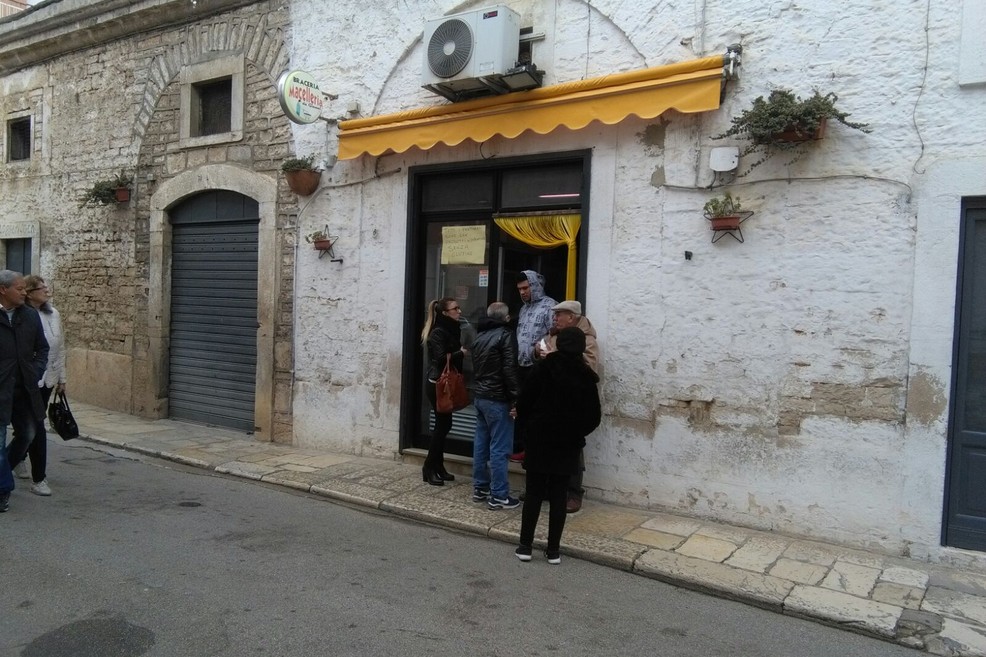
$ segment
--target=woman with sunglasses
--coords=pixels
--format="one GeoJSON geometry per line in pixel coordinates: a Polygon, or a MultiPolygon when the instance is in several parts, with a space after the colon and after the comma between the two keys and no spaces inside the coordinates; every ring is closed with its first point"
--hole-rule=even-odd
{"type": "Polygon", "coordinates": [[[426,312],[425,324],[421,334],[422,344],[426,347],[427,381],[425,391],[435,416],[435,424],[428,453],[422,471],[423,481],[435,486],[443,486],[445,481],[453,481],[455,477],[446,471],[444,464],[444,448],[446,438],[452,427],[452,413],[438,413],[436,406],[436,394],[435,383],[446,366],[447,356],[451,354],[451,366],[461,373],[466,350],[462,347],[460,322],[461,310],[457,301],[451,296],[429,302],[426,312]]]}

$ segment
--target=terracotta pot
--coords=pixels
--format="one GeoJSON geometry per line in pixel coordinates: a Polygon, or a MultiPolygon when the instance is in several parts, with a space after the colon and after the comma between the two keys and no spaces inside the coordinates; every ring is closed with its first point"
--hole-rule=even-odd
{"type": "Polygon", "coordinates": [[[775,136],[777,141],[795,143],[823,139],[827,124],[827,118],[823,118],[814,132],[810,133],[805,133],[798,130],[792,126],[775,136]]]}
{"type": "Polygon", "coordinates": [[[120,187],[115,189],[115,199],[117,203],[124,203],[130,201],[130,189],[126,187],[120,187]]]}
{"type": "Polygon", "coordinates": [[[306,169],[284,171],[289,188],[294,192],[300,195],[306,196],[310,195],[317,189],[322,172],[306,169]]]}
{"type": "Polygon", "coordinates": [[[328,250],[332,247],[332,241],[328,239],[322,239],[320,240],[314,240],[313,243],[314,248],[321,251],[328,250]]]}
{"type": "Polygon", "coordinates": [[[740,215],[727,215],[729,216],[712,217],[709,219],[711,223],[711,228],[713,231],[726,230],[735,230],[740,227],[741,219],[740,215]]]}

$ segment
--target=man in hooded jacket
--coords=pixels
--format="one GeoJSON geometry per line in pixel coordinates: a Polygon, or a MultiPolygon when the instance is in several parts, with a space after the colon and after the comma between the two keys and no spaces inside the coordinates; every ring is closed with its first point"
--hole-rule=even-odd
{"type": "MultiPolygon", "coordinates": [[[[522,303],[518,316],[516,335],[518,360],[520,379],[522,385],[534,363],[535,355],[535,346],[538,340],[548,332],[553,322],[552,308],[556,305],[556,301],[545,294],[544,287],[545,281],[544,276],[533,270],[524,270],[517,276],[517,287],[522,303]]],[[[515,432],[513,454],[510,459],[517,462],[523,461],[523,432],[515,432]]]]}

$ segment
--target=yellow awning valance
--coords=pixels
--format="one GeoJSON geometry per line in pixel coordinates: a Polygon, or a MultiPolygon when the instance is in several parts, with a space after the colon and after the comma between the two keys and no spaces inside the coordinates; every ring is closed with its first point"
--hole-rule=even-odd
{"type": "Polygon", "coordinates": [[[341,121],[339,135],[339,159],[351,159],[366,153],[374,156],[389,152],[403,152],[412,147],[428,150],[440,142],[453,147],[468,138],[480,143],[496,135],[513,138],[528,130],[544,135],[561,126],[579,130],[595,120],[611,125],[633,115],[646,119],[654,118],[671,108],[683,113],[707,111],[719,108],[723,56],[713,56],[680,63],[572,82],[521,92],[355,120],[341,121]]]}

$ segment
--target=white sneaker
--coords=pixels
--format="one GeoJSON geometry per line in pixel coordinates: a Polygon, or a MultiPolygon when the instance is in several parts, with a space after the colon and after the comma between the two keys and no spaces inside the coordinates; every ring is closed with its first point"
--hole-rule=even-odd
{"type": "Polygon", "coordinates": [[[45,479],[40,482],[34,483],[31,487],[31,492],[37,495],[42,496],[51,496],[52,492],[45,479]]]}
{"type": "Polygon", "coordinates": [[[31,477],[26,461],[21,461],[13,470],[15,476],[21,479],[28,479],[31,477]]]}

